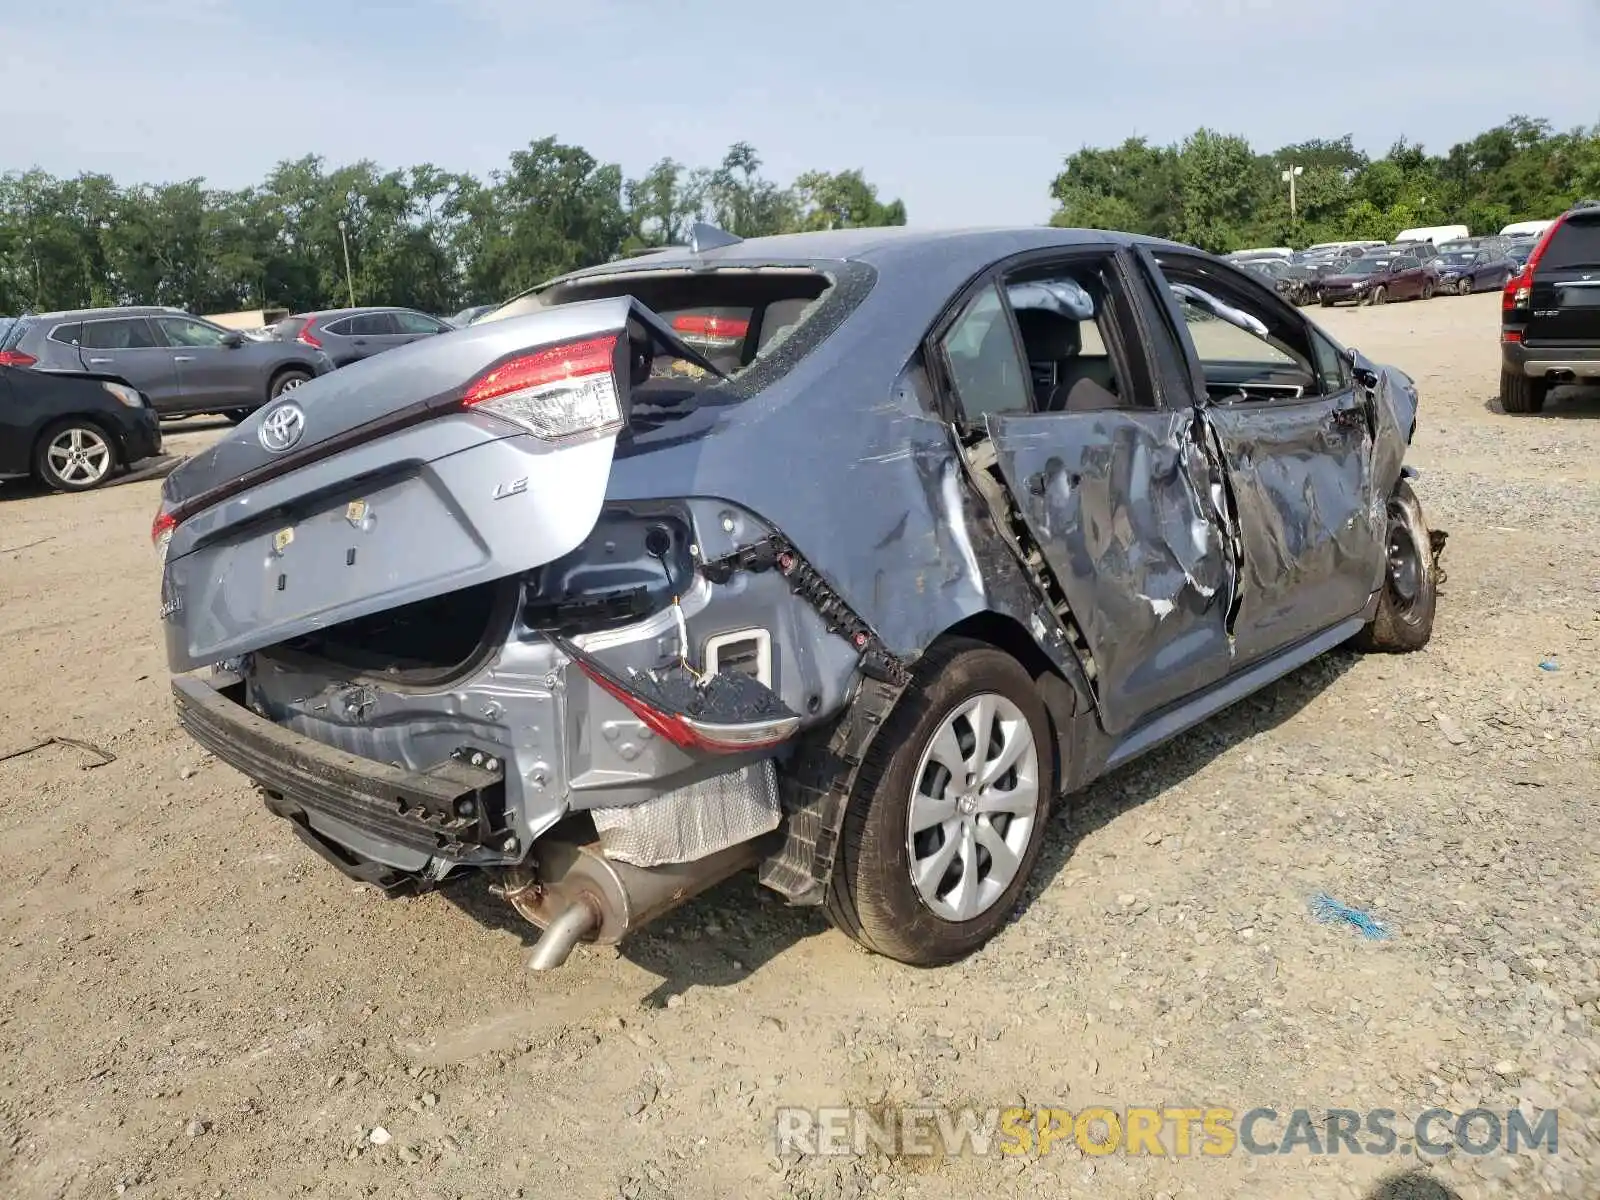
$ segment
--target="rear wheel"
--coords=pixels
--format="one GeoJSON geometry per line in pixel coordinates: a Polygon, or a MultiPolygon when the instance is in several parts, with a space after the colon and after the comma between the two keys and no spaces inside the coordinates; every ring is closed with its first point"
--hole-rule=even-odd
{"type": "Polygon", "coordinates": [[[91,421],[72,419],[52,425],[41,437],[35,452],[35,472],[40,482],[53,490],[64,492],[87,491],[102,484],[113,472],[117,464],[117,453],[110,437],[91,421]]]}
{"type": "Polygon", "coordinates": [[[1354,639],[1355,648],[1369,652],[1408,652],[1420,649],[1430,641],[1436,612],[1438,577],[1429,533],[1420,505],[1407,482],[1401,479],[1387,505],[1387,558],[1383,589],[1375,617],[1354,639]]]}
{"type": "Polygon", "coordinates": [[[1500,387],[1501,406],[1504,412],[1515,415],[1536,414],[1541,411],[1548,393],[1549,385],[1546,381],[1530,378],[1521,372],[1502,369],[1500,387]]]}
{"type": "Polygon", "coordinates": [[[285,393],[294,390],[311,379],[311,375],[305,371],[297,368],[282,371],[274,377],[269,387],[268,396],[269,401],[277,399],[285,393]]]}
{"type": "Polygon", "coordinates": [[[1457,283],[1455,289],[1458,295],[1465,296],[1471,294],[1474,289],[1474,284],[1472,279],[1468,277],[1462,277],[1457,283]]]}
{"type": "Polygon", "coordinates": [[[235,425],[239,424],[249,416],[253,410],[249,409],[234,409],[225,411],[222,415],[229,423],[235,425]]]}
{"type": "Polygon", "coordinates": [[[1424,283],[1421,295],[1421,299],[1428,300],[1432,298],[1435,289],[1433,281],[1428,280],[1424,283]]]}
{"type": "Polygon", "coordinates": [[[1372,291],[1369,298],[1369,304],[1374,306],[1383,305],[1387,299],[1387,289],[1382,285],[1378,285],[1372,291]]]}
{"type": "Polygon", "coordinates": [[[845,822],[826,908],[836,926],[871,950],[916,966],[956,962],[979,948],[1000,929],[1016,905],[1040,852],[1054,784],[1049,718],[1031,676],[1014,658],[982,643],[955,639],[925,654],[913,682],[889,718],[861,768],[845,822]]]}

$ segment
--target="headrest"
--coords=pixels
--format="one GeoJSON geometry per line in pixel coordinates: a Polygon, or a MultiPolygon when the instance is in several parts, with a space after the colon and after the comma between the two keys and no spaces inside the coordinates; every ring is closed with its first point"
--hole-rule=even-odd
{"type": "Polygon", "coordinates": [[[1057,313],[1041,309],[1022,309],[1015,314],[1028,356],[1033,361],[1058,360],[1075,357],[1082,351],[1082,340],[1079,322],[1057,313]]]}

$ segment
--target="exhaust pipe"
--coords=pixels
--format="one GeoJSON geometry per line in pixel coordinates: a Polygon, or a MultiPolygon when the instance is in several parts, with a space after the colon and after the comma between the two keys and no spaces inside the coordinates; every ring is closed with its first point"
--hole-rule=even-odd
{"type": "Polygon", "coordinates": [[[511,870],[502,894],[522,916],[543,930],[529,957],[529,970],[546,971],[562,965],[580,940],[609,945],[725,879],[758,863],[769,851],[772,834],[736,845],[696,861],[645,868],[606,858],[599,843],[578,844],[556,840],[537,841],[529,865],[511,870]]]}

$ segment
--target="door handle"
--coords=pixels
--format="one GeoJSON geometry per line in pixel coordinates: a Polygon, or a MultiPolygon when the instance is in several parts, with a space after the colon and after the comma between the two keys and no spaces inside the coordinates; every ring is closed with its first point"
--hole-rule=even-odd
{"type": "Polygon", "coordinates": [[[114,362],[112,358],[96,357],[92,357],[87,360],[92,365],[99,365],[110,364],[114,362]]]}
{"type": "Polygon", "coordinates": [[[178,363],[194,361],[194,356],[179,355],[175,355],[173,361],[178,363]]]}
{"type": "Polygon", "coordinates": [[[367,341],[364,339],[355,339],[353,342],[354,345],[359,346],[363,346],[367,345],[367,341]]]}

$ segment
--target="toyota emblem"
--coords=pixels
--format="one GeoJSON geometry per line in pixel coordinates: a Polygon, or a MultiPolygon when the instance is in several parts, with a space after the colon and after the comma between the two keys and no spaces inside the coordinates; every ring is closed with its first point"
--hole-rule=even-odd
{"type": "Polygon", "coordinates": [[[258,438],[263,447],[270,452],[279,453],[290,450],[302,439],[305,426],[305,413],[296,403],[288,402],[275,407],[264,418],[258,432],[258,438]]]}

